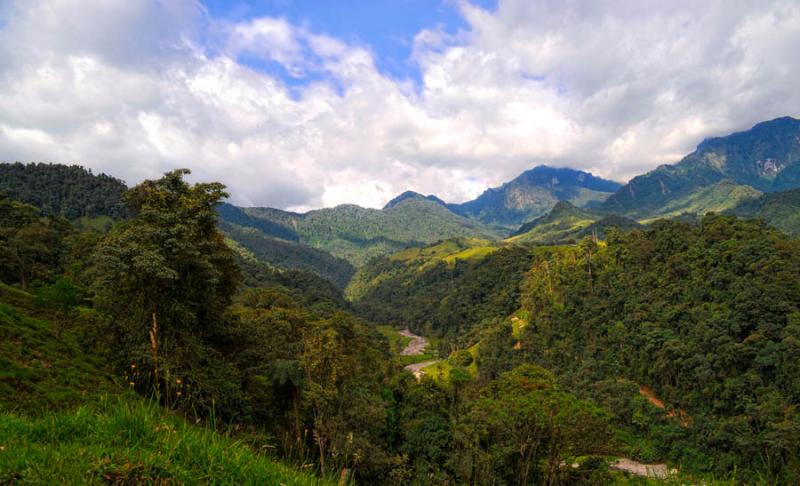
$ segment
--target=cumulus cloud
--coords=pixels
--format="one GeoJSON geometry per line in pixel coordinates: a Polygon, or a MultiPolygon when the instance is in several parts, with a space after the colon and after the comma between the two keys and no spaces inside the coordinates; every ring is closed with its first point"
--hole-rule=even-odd
{"type": "Polygon", "coordinates": [[[175,167],[191,167],[197,180],[220,180],[228,185],[235,203],[304,209],[348,202],[377,207],[407,188],[460,202],[539,163],[586,169],[622,181],[662,163],[675,162],[704,137],[724,134],[772,117],[800,114],[800,57],[800,7],[794,1],[706,2],[581,2],[501,0],[496,10],[487,11],[465,2],[458,5],[466,26],[455,33],[432,27],[415,35],[411,60],[421,72],[421,83],[391,78],[376,67],[376,51],[276,18],[253,18],[234,23],[213,19],[196,0],[131,2],[124,0],[56,0],[33,2],[18,0],[0,7],[0,160],[75,162],[122,178],[132,184],[175,167]]]}

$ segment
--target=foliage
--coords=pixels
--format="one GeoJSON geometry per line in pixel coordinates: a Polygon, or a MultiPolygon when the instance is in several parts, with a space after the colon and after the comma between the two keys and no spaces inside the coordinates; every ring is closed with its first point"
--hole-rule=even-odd
{"type": "Polygon", "coordinates": [[[763,219],[776,228],[792,236],[800,236],[800,189],[768,193],[757,198],[745,200],[727,212],[742,217],[763,219]]]}
{"type": "Polygon", "coordinates": [[[610,235],[607,246],[583,244],[567,252],[543,254],[535,260],[526,282],[522,300],[531,317],[520,344],[528,360],[555,371],[560,380],[576,391],[592,390],[592,382],[625,378],[652,388],[674,419],[662,428],[657,444],[662,453],[692,469],[712,469],[721,474],[733,469],[759,471],[780,482],[795,482],[798,477],[798,417],[794,408],[798,402],[797,335],[800,297],[800,245],[759,223],[709,215],[697,226],[665,221],[656,223],[650,231],[610,235]]]}
{"type": "Polygon", "coordinates": [[[478,260],[456,260],[453,265],[440,261],[420,266],[419,260],[408,262],[390,259],[376,259],[363,269],[361,279],[374,283],[354,303],[355,308],[363,315],[373,321],[408,327],[418,333],[455,336],[496,317],[511,315],[518,307],[519,284],[523,274],[528,270],[532,256],[529,250],[517,247],[501,248],[478,260]]]}
{"type": "Polygon", "coordinates": [[[38,207],[46,215],[58,215],[73,220],[83,217],[108,216],[115,219],[124,218],[128,214],[122,198],[127,186],[121,181],[104,174],[94,175],[88,170],[76,165],[70,166],[55,164],[34,163],[24,164],[18,162],[12,164],[0,163],[0,193],[4,192],[11,198],[38,207]]]}
{"type": "Polygon", "coordinates": [[[471,403],[466,414],[457,422],[455,436],[457,444],[456,468],[463,480],[473,484],[501,483],[514,484],[554,484],[567,482],[569,471],[563,464],[572,464],[576,457],[590,454],[605,453],[611,440],[611,430],[606,412],[589,402],[580,400],[568,393],[559,390],[554,384],[554,380],[546,370],[530,365],[523,365],[503,374],[496,380],[482,390],[480,398],[471,403]]]}
{"type": "Polygon", "coordinates": [[[67,250],[64,239],[70,230],[68,223],[56,217],[42,217],[38,209],[27,204],[12,200],[0,194],[0,280],[9,283],[19,283],[25,288],[34,280],[48,280],[61,270],[67,250]]]}
{"type": "Polygon", "coordinates": [[[235,241],[260,261],[279,268],[312,272],[332,282],[341,289],[347,285],[355,271],[352,265],[345,260],[333,256],[326,252],[311,247],[302,243],[287,241],[267,236],[257,229],[238,226],[230,223],[223,223],[220,228],[235,241]]]}
{"type": "Polygon", "coordinates": [[[115,360],[120,367],[132,363],[153,373],[140,386],[160,394],[169,402],[178,399],[179,387],[173,386],[176,380],[193,387],[192,401],[183,404],[199,410],[209,410],[213,402],[237,400],[230,393],[235,375],[207,345],[209,337],[220,324],[239,282],[239,274],[232,255],[216,225],[215,207],[225,195],[223,185],[215,183],[190,185],[182,179],[188,170],[176,170],[155,181],[146,181],[127,192],[125,197],[134,216],[105,237],[98,248],[92,273],[95,277],[96,305],[113,317],[113,332],[118,344],[115,360]]]}
{"type": "Polygon", "coordinates": [[[248,401],[251,418],[266,427],[276,437],[280,438],[279,447],[284,454],[302,461],[315,457],[324,471],[348,468],[358,477],[381,475],[389,467],[391,457],[380,447],[386,419],[386,411],[380,385],[388,370],[388,348],[372,327],[344,312],[333,309],[311,311],[279,288],[250,289],[241,295],[231,310],[232,324],[219,338],[222,350],[242,372],[243,393],[248,401]]]}

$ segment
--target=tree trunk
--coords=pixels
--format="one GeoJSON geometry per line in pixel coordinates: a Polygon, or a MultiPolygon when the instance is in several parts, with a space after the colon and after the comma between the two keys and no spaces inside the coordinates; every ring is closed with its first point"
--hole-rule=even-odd
{"type": "Polygon", "coordinates": [[[158,349],[158,332],[157,311],[157,307],[153,304],[152,311],[152,322],[149,334],[151,353],[152,356],[156,390],[160,389],[159,376],[158,349]]]}

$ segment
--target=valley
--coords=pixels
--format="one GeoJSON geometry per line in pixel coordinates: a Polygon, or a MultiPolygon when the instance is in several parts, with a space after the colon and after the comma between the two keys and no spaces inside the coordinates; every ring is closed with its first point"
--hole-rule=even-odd
{"type": "Polygon", "coordinates": [[[623,185],[578,170],[539,166],[460,205],[408,190],[378,209],[347,205],[296,213],[274,208],[233,206],[220,183],[191,183],[185,168],[128,188],[121,181],[68,165],[0,163],[0,442],[15,451],[0,450],[0,483],[31,482],[58,475],[112,482],[197,482],[213,476],[292,484],[603,484],[719,483],[790,484],[797,480],[800,328],[800,183],[795,185],[800,121],[782,118],[756,125],[752,130],[705,141],[675,165],[660,167],[623,185]],[[111,440],[122,433],[132,442],[111,440]]]}

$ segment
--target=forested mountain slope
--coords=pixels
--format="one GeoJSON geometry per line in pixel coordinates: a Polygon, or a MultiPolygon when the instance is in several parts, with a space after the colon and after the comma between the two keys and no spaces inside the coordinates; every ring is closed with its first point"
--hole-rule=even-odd
{"type": "Polygon", "coordinates": [[[710,209],[718,211],[733,208],[739,201],[759,195],[755,191],[768,192],[800,187],[800,121],[789,116],[756,124],[752,129],[723,137],[709,139],[698,145],[696,150],[674,165],[663,165],[648,173],[634,178],[600,206],[604,211],[641,219],[664,215],[673,215],[677,212],[693,212],[701,214],[710,209]],[[725,181],[727,185],[716,190],[710,189],[725,181]]]}
{"type": "Polygon", "coordinates": [[[580,397],[594,400],[613,412],[615,424],[644,439],[635,446],[642,460],[668,459],[690,470],[712,472],[722,478],[736,469],[738,480],[751,481],[759,477],[790,483],[800,476],[795,460],[800,452],[796,433],[800,418],[795,412],[800,380],[798,318],[800,314],[800,243],[759,222],[710,215],[695,224],[667,221],[655,222],[651,228],[626,232],[611,230],[599,244],[588,238],[577,245],[498,250],[478,261],[420,266],[420,262],[375,261],[358,272],[373,284],[354,303],[359,311],[380,322],[396,322],[445,337],[441,348],[450,355],[448,382],[467,372],[458,364],[467,348],[477,366],[476,380],[490,380],[521,363],[535,364],[553,372],[558,382],[580,397]],[[639,396],[664,409],[661,418],[638,421],[632,408],[639,396]]]}
{"type": "Polygon", "coordinates": [[[609,235],[607,245],[598,246],[589,241],[569,250],[538,254],[523,285],[522,307],[531,316],[520,343],[524,359],[552,370],[572,390],[590,390],[596,381],[624,378],[652,388],[663,401],[672,405],[675,415],[684,417],[675,437],[656,446],[680,462],[719,471],[733,469],[758,471],[785,484],[797,481],[798,423],[800,333],[800,243],[758,223],[711,215],[695,225],[664,221],[645,231],[609,235]]]}
{"type": "MultiPolygon", "coordinates": [[[[419,246],[444,239],[462,236],[477,237],[494,237],[495,233],[480,223],[457,215],[438,202],[411,195],[382,210],[363,208],[352,204],[316,210],[303,214],[294,213],[268,208],[243,208],[244,212],[252,218],[281,226],[284,230],[298,235],[301,242],[346,260],[356,266],[361,265],[374,256],[386,255],[410,246],[419,246]]],[[[223,221],[228,221],[223,213],[223,221]]]]}
{"type": "Polygon", "coordinates": [[[783,231],[789,235],[796,236],[800,235],[800,188],[792,190],[768,193],[756,198],[745,200],[727,212],[742,217],[763,219],[773,226],[783,231]]]}
{"type": "Polygon", "coordinates": [[[0,163],[0,191],[13,199],[30,204],[39,208],[46,214],[59,215],[71,220],[83,217],[105,216],[117,219],[127,216],[122,196],[127,188],[122,181],[103,174],[95,174],[77,165],[70,166],[58,164],[32,163],[28,164],[16,163],[0,163]]]}
{"type": "Polygon", "coordinates": [[[251,226],[245,227],[225,222],[220,225],[220,229],[238,245],[259,261],[277,268],[303,270],[312,272],[343,288],[347,285],[356,270],[347,260],[335,257],[324,251],[316,249],[301,243],[268,236],[256,227],[251,226]]]}
{"type": "Polygon", "coordinates": [[[513,229],[547,212],[559,201],[568,201],[579,207],[598,205],[620,187],[619,183],[603,179],[586,172],[567,168],[556,168],[545,166],[537,166],[499,187],[489,189],[474,200],[459,204],[448,205],[453,211],[488,224],[508,229],[513,229]]]}
{"type": "Polygon", "coordinates": [[[625,230],[629,230],[641,227],[638,223],[630,219],[613,215],[606,215],[591,210],[578,208],[566,201],[561,201],[546,214],[523,225],[506,240],[510,243],[521,244],[538,243],[536,244],[574,243],[586,236],[590,236],[603,239],[608,228],[619,228],[625,230]]]}

